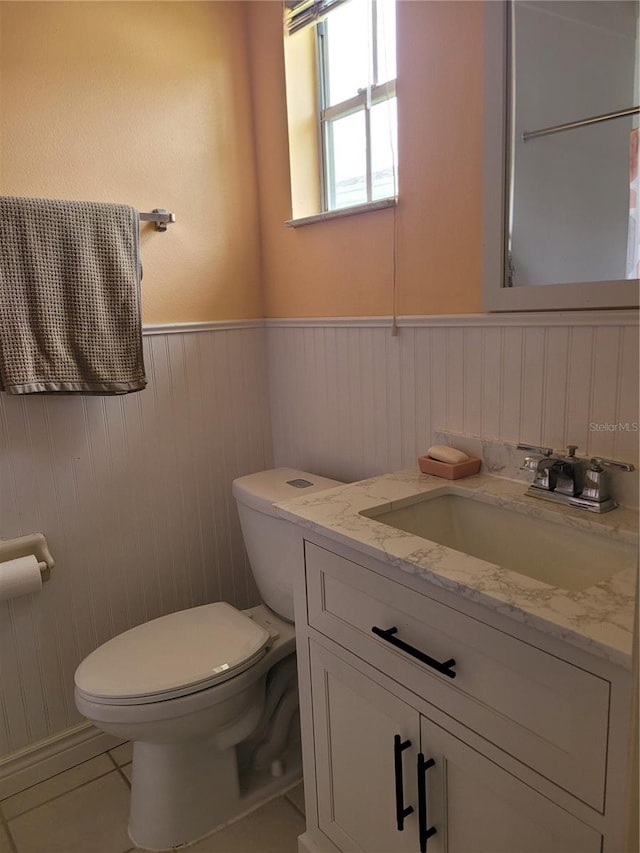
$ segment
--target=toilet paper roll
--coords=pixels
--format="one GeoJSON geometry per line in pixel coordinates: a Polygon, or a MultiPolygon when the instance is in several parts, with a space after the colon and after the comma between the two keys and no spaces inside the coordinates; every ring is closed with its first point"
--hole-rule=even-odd
{"type": "Polygon", "coordinates": [[[42,587],[42,578],[37,559],[34,555],[29,555],[0,563],[0,600],[5,600],[40,591],[42,587]]]}

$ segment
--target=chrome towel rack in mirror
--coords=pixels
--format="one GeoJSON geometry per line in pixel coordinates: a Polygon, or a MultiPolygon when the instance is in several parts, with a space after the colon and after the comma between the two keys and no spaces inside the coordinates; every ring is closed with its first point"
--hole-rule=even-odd
{"type": "Polygon", "coordinates": [[[640,114],[640,106],[635,106],[630,108],[608,113],[594,116],[532,131],[524,131],[521,139],[525,142],[536,138],[602,122],[633,115],[640,114]]]}
{"type": "Polygon", "coordinates": [[[151,212],[143,212],[139,213],[139,219],[142,221],[150,221],[155,223],[155,231],[165,232],[167,229],[167,224],[175,222],[176,220],[175,214],[167,212],[165,209],[155,209],[151,212]]]}

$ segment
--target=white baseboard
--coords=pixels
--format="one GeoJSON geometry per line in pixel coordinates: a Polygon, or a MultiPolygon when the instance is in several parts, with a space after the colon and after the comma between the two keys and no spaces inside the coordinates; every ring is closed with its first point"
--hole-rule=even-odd
{"type": "Polygon", "coordinates": [[[0,758],[0,799],[6,798],[119,745],[122,740],[102,732],[87,721],[8,755],[0,758]]]}
{"type": "Polygon", "coordinates": [[[325,836],[324,842],[321,848],[311,836],[309,832],[306,832],[298,837],[298,853],[332,853],[332,851],[336,851],[338,853],[338,848],[334,846],[325,836]]]}

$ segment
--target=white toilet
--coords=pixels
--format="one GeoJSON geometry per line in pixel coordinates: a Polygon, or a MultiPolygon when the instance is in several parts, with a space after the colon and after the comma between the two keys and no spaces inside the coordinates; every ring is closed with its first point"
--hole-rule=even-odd
{"type": "MultiPolygon", "coordinates": [[[[248,808],[259,797],[264,797],[274,776],[284,775],[279,784],[287,781],[287,769],[282,759],[292,729],[297,725],[297,692],[293,614],[293,572],[300,569],[300,538],[294,526],[274,515],[273,503],[341,485],[336,481],[292,469],[282,468],[241,477],[232,483],[243,535],[254,577],[265,604],[241,612],[223,601],[173,613],[132,628],[99,647],[80,664],[75,675],[75,701],[80,712],[100,729],[134,743],[129,835],[136,845],[151,850],[165,850],[194,841],[248,808]],[[268,786],[249,791],[241,778],[243,766],[268,786]]],[[[293,767],[293,782],[301,768],[293,767]]]]}

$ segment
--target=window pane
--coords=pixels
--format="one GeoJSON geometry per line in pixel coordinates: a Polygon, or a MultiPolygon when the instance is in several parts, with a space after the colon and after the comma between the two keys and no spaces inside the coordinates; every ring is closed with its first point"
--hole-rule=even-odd
{"type": "Polygon", "coordinates": [[[395,196],[397,191],[397,99],[393,98],[373,106],[371,110],[371,150],[372,172],[372,200],[395,196]]]}
{"type": "Polygon", "coordinates": [[[377,0],[376,5],[377,64],[377,78],[376,83],[380,84],[396,78],[396,0],[377,0]]]}
{"type": "Polygon", "coordinates": [[[328,78],[327,106],[332,106],[356,95],[359,89],[367,87],[370,79],[370,49],[369,0],[351,0],[337,8],[328,16],[326,25],[328,78]]]}
{"type": "Polygon", "coordinates": [[[366,142],[364,110],[327,123],[328,169],[328,209],[335,209],[367,202],[366,177],[366,142]]]}

